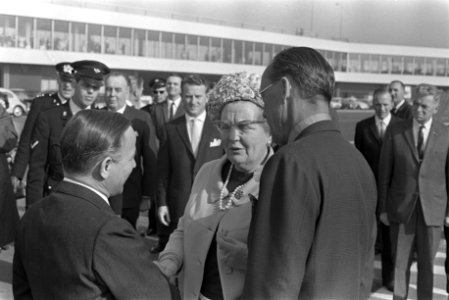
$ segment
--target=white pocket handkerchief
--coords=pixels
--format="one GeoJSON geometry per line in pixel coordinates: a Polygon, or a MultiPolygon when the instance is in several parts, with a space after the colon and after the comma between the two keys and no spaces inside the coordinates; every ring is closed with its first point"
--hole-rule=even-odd
{"type": "Polygon", "coordinates": [[[221,145],[221,139],[213,138],[215,139],[211,142],[210,143],[209,147],[217,147],[221,145]]]}

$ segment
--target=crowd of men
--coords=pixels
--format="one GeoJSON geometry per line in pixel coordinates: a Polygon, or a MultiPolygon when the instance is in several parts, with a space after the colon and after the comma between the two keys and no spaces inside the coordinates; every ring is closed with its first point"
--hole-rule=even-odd
{"type": "MultiPolygon", "coordinates": [[[[399,299],[407,299],[411,263],[415,256],[418,264],[418,299],[432,299],[433,264],[440,239],[442,226],[449,222],[447,202],[449,186],[449,127],[434,117],[439,107],[440,91],[432,85],[418,84],[411,105],[405,98],[405,85],[397,80],[373,92],[374,116],[357,123],[353,147],[343,139],[333,124],[329,107],[334,85],[333,70],[321,63],[321,58],[306,48],[294,48],[284,52],[264,72],[260,91],[265,103],[265,114],[279,150],[266,166],[249,236],[248,269],[243,298],[367,298],[371,290],[376,227],[378,236],[376,246],[381,253],[383,284],[399,299]],[[354,256],[362,262],[358,266],[353,263],[354,256]],[[357,289],[351,288],[354,280],[360,285],[357,289]]],[[[143,295],[156,299],[169,297],[170,289],[150,260],[144,244],[135,230],[138,216],[143,207],[148,208],[149,228],[140,235],[158,234],[158,244],[149,251],[157,253],[162,251],[184,210],[195,175],[204,163],[222,157],[220,134],[209,118],[206,110],[208,82],[199,75],[182,76],[175,74],[149,81],[153,103],[139,110],[132,105],[133,79],[96,61],[76,61],[56,64],[59,91],[34,98],[22,132],[11,174],[12,187],[26,186],[26,213],[18,234],[14,264],[14,295],[19,300],[32,294],[38,298],[76,296],[134,299],[143,295]],[[94,105],[104,84],[106,107],[100,110],[94,105]],[[119,285],[110,274],[118,274],[134,283],[129,286],[119,285]],[[53,275],[48,277],[39,274],[51,260],[53,275]],[[54,260],[45,256],[56,249],[60,255],[54,260]],[[122,118],[116,120],[102,111],[118,113],[122,118]],[[94,264],[96,274],[92,274],[87,264],[94,264]],[[83,203],[78,205],[67,203],[69,199],[83,203]],[[64,282],[61,287],[53,282],[64,282]],[[92,205],[101,211],[92,211],[92,205]]]]}

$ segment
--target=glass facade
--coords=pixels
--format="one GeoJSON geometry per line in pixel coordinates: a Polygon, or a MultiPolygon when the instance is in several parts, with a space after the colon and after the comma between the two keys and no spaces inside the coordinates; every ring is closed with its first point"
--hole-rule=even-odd
{"type": "MultiPolygon", "coordinates": [[[[169,59],[203,61],[211,62],[262,66],[267,65],[276,54],[289,46],[269,43],[265,43],[187,34],[92,24],[36,18],[0,15],[0,47],[11,47],[48,50],[82,52],[147,57],[169,59]]],[[[342,52],[323,50],[319,50],[337,72],[370,73],[393,74],[425,76],[449,76],[449,58],[420,57],[342,52]]]]}

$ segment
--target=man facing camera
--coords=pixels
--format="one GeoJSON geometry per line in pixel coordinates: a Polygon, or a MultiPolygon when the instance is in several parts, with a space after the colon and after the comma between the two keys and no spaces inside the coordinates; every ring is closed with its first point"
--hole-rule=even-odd
{"type": "Polygon", "coordinates": [[[412,114],[411,105],[406,101],[404,96],[405,94],[405,87],[404,83],[398,80],[395,80],[390,83],[388,88],[392,98],[394,105],[393,109],[391,111],[393,115],[399,118],[404,119],[408,119],[412,118],[412,114]]]}
{"type": "MultiPolygon", "coordinates": [[[[373,104],[375,115],[357,123],[355,133],[354,141],[356,148],[360,151],[367,161],[373,172],[377,183],[379,164],[379,160],[382,143],[385,133],[388,127],[403,120],[394,116],[390,112],[393,106],[391,96],[387,89],[380,88],[374,91],[373,96],[373,104]]],[[[390,235],[390,231],[388,226],[378,221],[378,235],[377,242],[381,250],[382,278],[382,283],[388,290],[393,291],[393,273],[394,269],[393,256],[391,248],[390,235]]]]}
{"type": "Polygon", "coordinates": [[[13,263],[13,292],[16,299],[170,299],[168,284],[153,264],[147,246],[128,222],[116,216],[109,205],[108,198],[121,193],[125,182],[136,164],[134,159],[136,140],[136,136],[130,122],[124,116],[104,111],[86,110],[80,112],[69,121],[62,134],[60,145],[65,177],[63,181],[51,195],[33,205],[25,214],[20,224],[15,243],[15,251],[13,263]]]}
{"type": "Polygon", "coordinates": [[[129,80],[123,73],[117,72],[113,72],[105,79],[105,99],[107,110],[121,114],[126,118],[131,121],[132,126],[136,133],[136,151],[135,156],[136,166],[131,173],[123,188],[123,193],[110,199],[115,211],[121,214],[122,218],[127,219],[135,228],[139,213],[139,208],[142,201],[150,201],[150,199],[155,197],[156,185],[156,168],[157,144],[156,135],[151,116],[144,112],[127,105],[130,95],[130,85],[129,80]]]}
{"type": "Polygon", "coordinates": [[[412,109],[413,118],[393,125],[387,131],[382,147],[379,165],[379,201],[380,219],[385,225],[390,225],[390,229],[395,257],[394,286],[394,299],[407,299],[410,274],[410,268],[414,251],[416,251],[418,268],[417,293],[419,299],[432,299],[433,293],[433,264],[441,236],[442,225],[448,218],[447,206],[449,183],[449,128],[433,117],[437,111],[439,104],[440,93],[436,87],[426,84],[421,84],[417,87],[412,109]]]}

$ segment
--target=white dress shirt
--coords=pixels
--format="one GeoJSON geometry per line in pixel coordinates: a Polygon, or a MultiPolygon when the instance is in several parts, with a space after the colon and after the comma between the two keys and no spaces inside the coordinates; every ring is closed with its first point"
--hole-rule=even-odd
{"type": "Polygon", "coordinates": [[[172,104],[174,104],[174,109],[173,118],[176,113],[181,102],[181,97],[176,98],[178,99],[171,100],[167,98],[166,100],[167,102],[168,111],[168,115],[170,115],[170,112],[172,104]]]}
{"type": "MultiPolygon", "coordinates": [[[[197,128],[199,131],[199,140],[201,137],[202,131],[203,129],[206,116],[206,111],[203,111],[200,115],[196,117],[192,117],[187,114],[185,114],[187,128],[189,139],[191,142],[192,140],[192,135],[191,128],[192,120],[195,119],[196,124],[197,128]]],[[[198,143],[199,145],[199,141],[198,139],[198,143]]],[[[196,150],[198,149],[193,149],[196,150]]]]}
{"type": "Polygon", "coordinates": [[[379,117],[375,116],[375,121],[378,132],[380,135],[381,129],[381,122],[382,122],[384,127],[383,128],[383,134],[385,134],[385,132],[391,120],[391,114],[387,114],[389,115],[384,118],[385,119],[380,119],[379,117]]]}
{"type": "MultiPolygon", "coordinates": [[[[423,148],[424,150],[426,146],[430,132],[430,130],[433,119],[431,118],[425,123],[421,125],[424,125],[423,132],[423,148]]],[[[418,135],[421,124],[419,123],[414,119],[413,120],[413,132],[415,147],[417,147],[418,141],[418,135]]]]}

